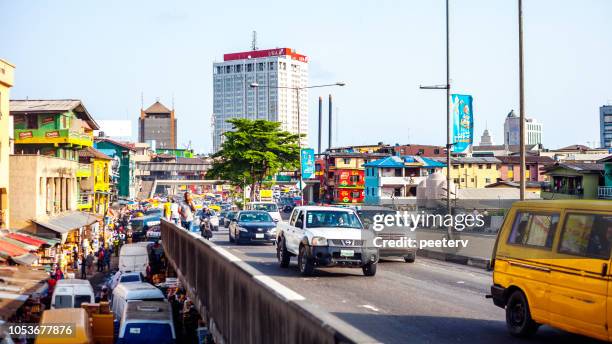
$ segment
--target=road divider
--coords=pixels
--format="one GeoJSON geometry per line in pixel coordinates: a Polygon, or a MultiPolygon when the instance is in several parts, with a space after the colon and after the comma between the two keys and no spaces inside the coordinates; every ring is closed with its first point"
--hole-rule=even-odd
{"type": "Polygon", "coordinates": [[[210,329],[218,343],[276,343],[376,343],[377,341],[338,318],[314,305],[301,295],[270,278],[221,247],[200,237],[197,233],[192,233],[162,219],[161,228],[162,243],[167,258],[202,315],[208,322],[210,329]]]}

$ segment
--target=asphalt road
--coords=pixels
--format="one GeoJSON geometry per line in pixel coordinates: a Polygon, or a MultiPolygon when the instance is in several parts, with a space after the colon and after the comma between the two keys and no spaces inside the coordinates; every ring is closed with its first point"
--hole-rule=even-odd
{"type": "Polygon", "coordinates": [[[545,326],[541,327],[535,337],[527,340],[520,340],[510,336],[506,331],[504,310],[493,305],[491,300],[484,297],[491,285],[491,274],[481,269],[417,257],[417,261],[412,264],[393,260],[380,262],[376,277],[364,277],[360,269],[334,268],[318,269],[315,277],[300,277],[294,257],[289,269],[282,269],[277,264],[274,247],[270,245],[237,245],[229,243],[227,230],[222,229],[214,234],[214,241],[257,269],[304,296],[316,305],[346,321],[376,339],[386,343],[597,343],[588,338],[567,333],[545,326]]]}

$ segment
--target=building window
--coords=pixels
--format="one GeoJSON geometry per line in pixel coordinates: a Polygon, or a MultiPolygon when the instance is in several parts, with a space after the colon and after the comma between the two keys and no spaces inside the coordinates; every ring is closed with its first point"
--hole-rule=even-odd
{"type": "Polygon", "coordinates": [[[487,164],[486,167],[487,169],[491,169],[491,164],[487,164]]]}
{"type": "Polygon", "coordinates": [[[424,149],[419,149],[418,152],[419,155],[423,155],[424,153],[424,149]]]}
{"type": "Polygon", "coordinates": [[[257,66],[257,71],[264,71],[264,63],[262,62],[260,63],[258,63],[257,66]]]}
{"type": "Polygon", "coordinates": [[[465,182],[465,179],[463,178],[461,178],[461,182],[465,182]]]}
{"type": "Polygon", "coordinates": [[[231,73],[231,66],[226,66],[225,69],[225,73],[227,74],[231,73]]]}
{"type": "Polygon", "coordinates": [[[457,165],[453,165],[453,169],[459,169],[459,166],[457,165]]]}
{"type": "Polygon", "coordinates": [[[459,183],[459,179],[458,178],[454,178],[453,181],[456,185],[457,184],[459,183]]]}
{"type": "Polygon", "coordinates": [[[269,62],[268,69],[270,70],[274,70],[275,68],[275,63],[273,62],[269,62]]]}
{"type": "Polygon", "coordinates": [[[437,148],[435,149],[434,150],[434,154],[440,154],[440,150],[437,148]]]}
{"type": "Polygon", "coordinates": [[[235,71],[236,73],[240,73],[242,68],[241,69],[242,65],[235,65],[235,71]]]}
{"type": "Polygon", "coordinates": [[[350,159],[348,158],[343,158],[343,163],[346,165],[350,164],[350,159]]]}
{"type": "Polygon", "coordinates": [[[485,183],[490,184],[491,183],[491,179],[489,178],[485,178],[485,183]]]}
{"type": "Polygon", "coordinates": [[[472,164],[470,162],[468,165],[468,168],[472,168],[472,164]]]}
{"type": "Polygon", "coordinates": [[[247,64],[246,65],[246,71],[248,72],[252,72],[253,70],[253,64],[251,63],[247,64]]]}
{"type": "Polygon", "coordinates": [[[478,169],[483,169],[484,166],[481,164],[479,164],[478,167],[478,169]]]}
{"type": "Polygon", "coordinates": [[[476,180],[472,177],[471,180],[472,183],[476,180]]]}

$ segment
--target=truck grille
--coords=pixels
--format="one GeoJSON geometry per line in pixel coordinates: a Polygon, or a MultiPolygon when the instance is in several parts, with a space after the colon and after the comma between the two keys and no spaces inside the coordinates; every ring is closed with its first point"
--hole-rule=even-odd
{"type": "Polygon", "coordinates": [[[363,245],[363,240],[353,239],[333,239],[331,240],[330,240],[332,245],[334,246],[353,247],[358,247],[363,245]]]}
{"type": "Polygon", "coordinates": [[[406,234],[400,233],[390,233],[378,232],[380,233],[376,233],[376,236],[381,238],[383,240],[395,240],[407,238],[406,234]]]}

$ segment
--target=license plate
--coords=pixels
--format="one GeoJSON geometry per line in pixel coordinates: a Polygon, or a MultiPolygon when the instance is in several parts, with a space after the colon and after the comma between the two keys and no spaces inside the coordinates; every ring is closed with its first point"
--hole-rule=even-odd
{"type": "Polygon", "coordinates": [[[354,250],[340,250],[340,256],[345,257],[353,257],[354,255],[354,250]]]}
{"type": "Polygon", "coordinates": [[[255,238],[260,239],[264,238],[264,234],[262,233],[256,233],[255,236],[255,238]]]}
{"type": "Polygon", "coordinates": [[[147,226],[152,226],[161,224],[160,223],[160,221],[149,221],[148,223],[147,221],[147,226]]]}

